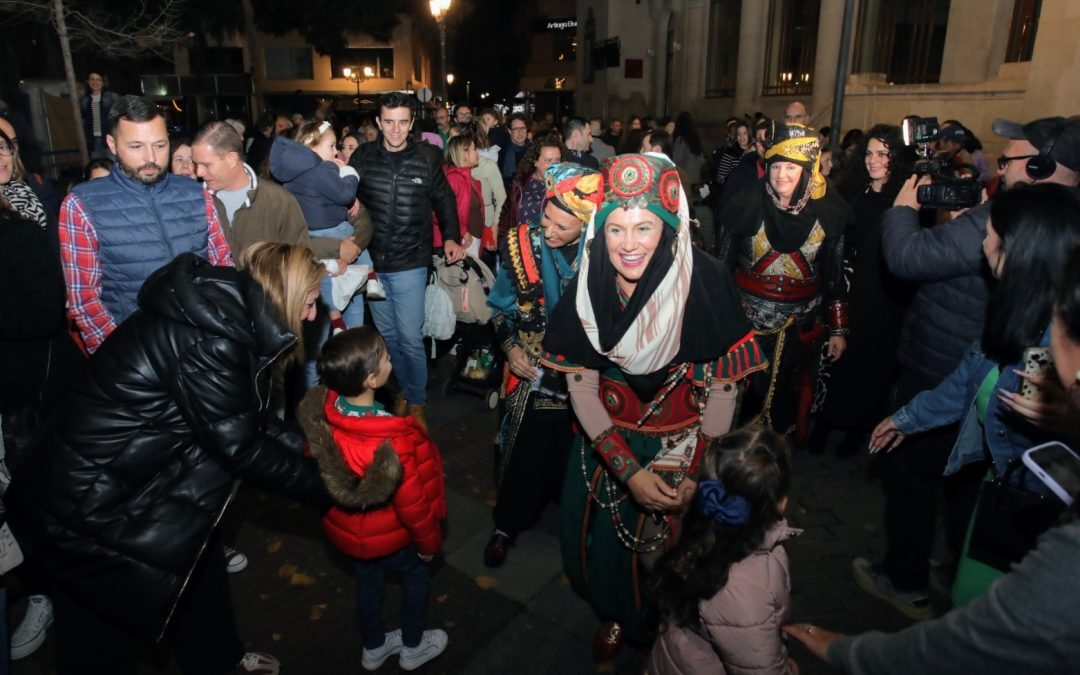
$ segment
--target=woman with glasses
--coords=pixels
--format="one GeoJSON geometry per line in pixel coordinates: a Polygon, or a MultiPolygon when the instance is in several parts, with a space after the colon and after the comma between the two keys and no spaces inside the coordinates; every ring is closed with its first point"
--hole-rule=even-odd
{"type": "MultiPolygon", "coordinates": [[[[510,187],[509,194],[500,213],[497,235],[499,251],[503,250],[503,242],[506,237],[506,233],[522,223],[533,222],[538,218],[545,191],[544,174],[551,165],[562,161],[567,153],[560,134],[550,133],[537,139],[524,154],[510,187]]],[[[524,124],[524,118],[515,115],[511,122],[512,139],[523,134],[519,131],[515,133],[514,128],[524,124]]]]}
{"type": "MultiPolygon", "coordinates": [[[[510,141],[505,148],[500,148],[499,161],[499,167],[508,191],[521,162],[530,146],[529,126],[525,116],[516,112],[509,120],[509,135],[510,141]]],[[[517,224],[518,220],[512,223],[517,224]]]]}
{"type": "Polygon", "coordinates": [[[18,155],[17,146],[11,135],[0,129],[0,192],[11,207],[20,217],[38,224],[42,229],[46,229],[48,222],[45,209],[35,193],[25,181],[27,173],[18,155]]]}

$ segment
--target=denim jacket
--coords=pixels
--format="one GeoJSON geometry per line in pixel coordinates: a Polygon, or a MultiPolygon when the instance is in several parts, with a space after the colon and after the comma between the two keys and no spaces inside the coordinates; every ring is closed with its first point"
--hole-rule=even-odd
{"type": "MultiPolygon", "coordinates": [[[[1001,476],[1012,461],[1020,458],[1024,450],[1047,440],[1046,434],[1003,406],[997,396],[998,391],[1019,392],[1021,379],[1013,370],[1022,370],[1023,364],[1011,364],[1003,369],[988,402],[984,425],[978,422],[975,401],[977,392],[988,373],[999,365],[982,352],[979,343],[969,347],[958,367],[935,388],[919,394],[893,415],[894,424],[907,435],[929,430],[960,421],[960,430],[947,462],[944,475],[955,474],[962,466],[985,459],[984,446],[989,449],[996,475],[1001,476]]],[[[1033,474],[1023,472],[1025,486],[1042,494],[1048,490],[1033,474]]],[[[1048,328],[1040,338],[1038,346],[1049,346],[1049,332],[1048,328]]]]}

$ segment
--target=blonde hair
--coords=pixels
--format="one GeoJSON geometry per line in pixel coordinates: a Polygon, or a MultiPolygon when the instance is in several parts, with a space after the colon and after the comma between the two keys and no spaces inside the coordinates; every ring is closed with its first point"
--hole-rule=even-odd
{"type": "Polygon", "coordinates": [[[265,292],[270,305],[274,308],[280,323],[296,336],[297,342],[282,363],[288,363],[303,357],[302,316],[305,310],[305,302],[309,294],[318,290],[320,282],[326,275],[326,269],[317,262],[311,250],[306,247],[276,242],[261,241],[251,245],[242,252],[237,262],[237,267],[247,272],[265,292]]]}
{"type": "Polygon", "coordinates": [[[310,148],[315,147],[324,133],[333,129],[328,122],[308,121],[300,125],[294,135],[294,140],[310,148]]]}
{"type": "Polygon", "coordinates": [[[464,161],[464,155],[469,146],[476,145],[472,135],[460,134],[449,139],[445,153],[446,158],[453,166],[460,167],[465,166],[464,161]]]}

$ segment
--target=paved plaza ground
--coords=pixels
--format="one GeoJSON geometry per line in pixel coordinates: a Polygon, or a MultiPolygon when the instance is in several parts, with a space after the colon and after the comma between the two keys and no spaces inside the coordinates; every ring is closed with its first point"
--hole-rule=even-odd
{"type": "MultiPolygon", "coordinates": [[[[442,552],[433,564],[429,626],[445,628],[451,639],[446,653],[418,672],[482,675],[520,673],[637,673],[644,655],[627,648],[615,663],[598,666],[591,659],[591,638],[598,624],[588,605],[574,594],[563,573],[559,551],[557,506],[551,505],[535,530],[522,534],[503,569],[489,570],[482,565],[482,550],[491,532],[493,437],[496,418],[479,397],[459,393],[445,399],[440,386],[451,364],[444,358],[435,369],[428,410],[430,427],[444,454],[449,502],[448,534],[442,552]]],[[[278,655],[288,675],[361,674],[359,640],[354,615],[353,577],[349,560],[325,542],[316,512],[250,489],[243,489],[225,519],[229,539],[251,559],[247,570],[230,578],[239,625],[250,649],[278,655]]],[[[877,559],[883,551],[881,490],[869,456],[844,459],[800,453],[794,456],[793,492],[788,519],[805,533],[788,545],[792,574],[794,621],[809,621],[844,632],[899,629],[911,623],[898,612],[860,591],[850,576],[850,561],[858,555],[877,559]]],[[[53,672],[51,639],[36,655],[12,665],[15,675],[42,675],[53,672]]],[[[147,649],[143,673],[177,673],[166,656],[147,649]]],[[[791,649],[804,674],[832,672],[797,645],[791,649]]],[[[392,581],[383,600],[388,624],[395,627],[400,593],[392,581]]],[[[395,659],[390,659],[379,672],[399,672],[395,659]]],[[[21,615],[22,603],[16,597],[9,621],[21,615]]]]}

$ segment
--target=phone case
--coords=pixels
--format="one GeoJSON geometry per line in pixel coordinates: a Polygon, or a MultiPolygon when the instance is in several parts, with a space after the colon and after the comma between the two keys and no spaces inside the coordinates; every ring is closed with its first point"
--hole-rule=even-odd
{"type": "Polygon", "coordinates": [[[1052,446],[1059,446],[1064,449],[1067,457],[1074,461],[1067,461],[1065,465],[1072,466],[1080,462],[1080,458],[1067,446],[1055,441],[1046,443],[1030,448],[1022,454],[1022,463],[1029,469],[1067,506],[1071,505],[1073,501],[1073,495],[1053,477],[1047,469],[1042,466],[1035,456],[1039,451],[1052,446]]]}
{"type": "MultiPolygon", "coordinates": [[[[1053,367],[1053,363],[1049,348],[1045,347],[1033,347],[1025,350],[1023,354],[1023,364],[1024,372],[1030,374],[1047,374],[1053,367]]],[[[1038,388],[1025,378],[1021,383],[1020,394],[1023,398],[1030,400],[1034,398],[1038,388]]]]}

